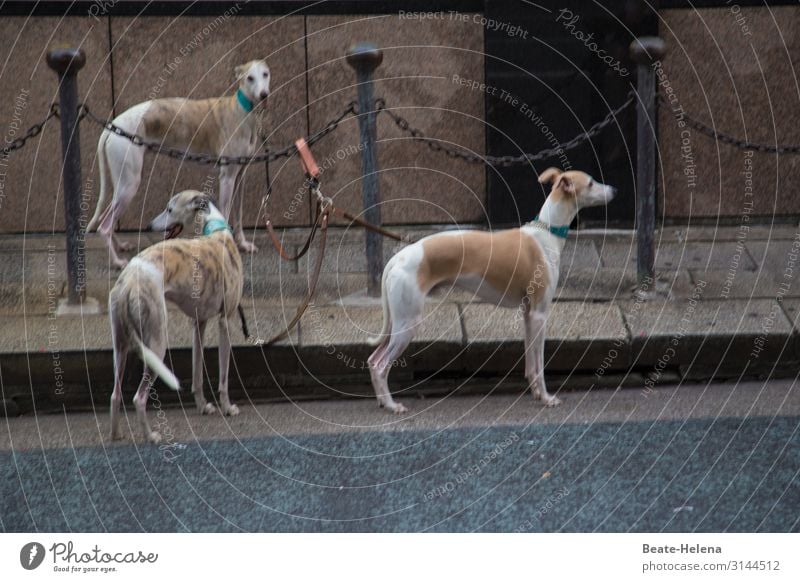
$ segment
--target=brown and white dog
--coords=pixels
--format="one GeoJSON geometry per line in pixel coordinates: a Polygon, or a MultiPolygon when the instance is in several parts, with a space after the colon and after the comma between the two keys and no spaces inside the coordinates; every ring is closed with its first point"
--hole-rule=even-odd
{"type": "MultiPolygon", "coordinates": [[[[127,132],[136,134],[148,141],[158,141],[162,145],[215,156],[250,156],[256,153],[259,136],[259,124],[254,109],[257,104],[265,103],[268,97],[271,77],[269,68],[264,60],[255,60],[235,68],[239,86],[236,94],[212,99],[194,100],[182,98],[166,98],[147,101],[134,106],[115,118],[113,123],[127,132]]],[[[134,144],[126,138],[104,130],[100,138],[97,149],[100,178],[99,199],[95,213],[87,227],[88,232],[97,229],[108,245],[113,266],[123,268],[128,262],[117,254],[132,247],[128,244],[119,242],[114,235],[114,222],[121,217],[135,196],[140,185],[145,148],[134,144]],[[113,189],[112,203],[106,206],[108,193],[108,178],[113,189]]],[[[233,198],[237,179],[243,167],[239,165],[220,166],[219,183],[219,199],[222,213],[226,220],[230,220],[234,204],[233,198]]],[[[234,222],[236,241],[242,251],[255,252],[258,248],[245,240],[242,225],[242,208],[240,199],[237,218],[234,222]]]]}
{"type": "Polygon", "coordinates": [[[242,261],[229,227],[220,212],[202,192],[188,190],[173,196],[165,210],[150,223],[151,229],[165,232],[168,239],[172,239],[185,230],[196,234],[197,238],[162,241],[148,248],[132,259],[120,275],[109,296],[109,309],[113,341],[115,381],[111,402],[111,439],[121,438],[119,430],[119,411],[122,398],[122,381],[127,352],[131,349],[141,357],[145,364],[143,377],[134,399],[137,416],[147,440],[153,443],[160,442],[160,434],[152,430],[146,415],[146,406],[156,375],[174,390],[179,390],[179,382],[163,361],[167,345],[167,301],[174,303],[188,316],[194,320],[192,391],[197,409],[202,414],[212,414],[216,408],[203,397],[203,336],[208,319],[219,316],[219,402],[223,415],[238,415],[238,407],[230,403],[228,392],[228,370],[231,347],[229,324],[240,303],[243,281],[242,261]]]}
{"type": "Polygon", "coordinates": [[[383,329],[372,341],[377,347],[368,360],[373,387],[380,405],[395,413],[406,412],[406,407],[394,401],[388,387],[388,376],[393,364],[407,348],[423,318],[425,298],[436,285],[450,283],[466,289],[499,306],[521,309],[525,324],[525,374],[535,398],[540,399],[548,406],[557,406],[561,400],[547,392],[544,379],[544,353],[545,325],[559,277],[560,258],[570,224],[581,208],[607,204],[615,195],[616,189],[597,182],[586,173],[548,168],[539,177],[540,184],[552,183],[552,188],[537,218],[519,228],[497,232],[467,231],[446,232],[427,237],[401,250],[386,265],[382,279],[383,329]]]}

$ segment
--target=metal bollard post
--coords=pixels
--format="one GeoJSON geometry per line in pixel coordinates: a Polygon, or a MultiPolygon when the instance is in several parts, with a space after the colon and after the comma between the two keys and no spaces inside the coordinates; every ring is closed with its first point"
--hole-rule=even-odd
{"type": "Polygon", "coordinates": [[[636,228],[637,232],[637,277],[640,289],[648,288],[652,290],[655,271],[656,173],[656,105],[656,79],[652,64],[662,59],[666,52],[666,46],[662,38],[656,37],[639,37],[631,43],[629,50],[631,59],[637,63],[637,91],[639,98],[637,106],[637,164],[636,181],[637,203],[636,228]]]}
{"type": "MultiPolygon", "coordinates": [[[[373,86],[373,72],[381,64],[383,57],[382,51],[372,44],[366,43],[359,43],[352,46],[347,54],[347,62],[355,69],[358,86],[358,98],[360,141],[362,148],[362,165],[363,179],[362,194],[366,220],[375,225],[381,225],[380,199],[376,142],[376,116],[373,86]]],[[[383,265],[383,242],[380,234],[367,230],[365,234],[368,275],[368,295],[372,297],[380,296],[381,280],[383,265]]]]}
{"type": "Polygon", "coordinates": [[[67,263],[67,299],[59,307],[58,314],[81,313],[94,306],[95,301],[85,305],[85,263],[80,256],[82,250],[78,243],[80,232],[80,211],[82,180],[81,173],[80,139],[78,115],[78,94],[77,73],[84,66],[86,59],[83,49],[59,48],[47,52],[47,63],[59,76],[59,109],[61,125],[62,160],[62,171],[65,211],[67,263]]]}

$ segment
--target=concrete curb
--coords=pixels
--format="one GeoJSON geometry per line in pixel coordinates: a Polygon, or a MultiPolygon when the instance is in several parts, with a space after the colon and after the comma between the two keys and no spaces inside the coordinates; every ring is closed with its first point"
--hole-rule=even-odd
{"type": "MultiPolygon", "coordinates": [[[[647,387],[682,380],[728,380],[743,377],[794,377],[800,361],[800,341],[786,308],[800,308],[800,299],[787,306],[766,300],[752,301],[696,301],[691,320],[685,318],[688,302],[659,301],[638,306],[613,303],[556,302],[549,321],[545,357],[550,389],[630,386],[647,387]],[[773,321],[765,334],[764,321],[773,321]]],[[[230,384],[234,399],[259,401],[372,396],[366,361],[372,349],[364,340],[381,327],[380,307],[364,305],[312,305],[291,338],[269,349],[250,345],[236,329],[230,384]]],[[[418,336],[391,373],[391,387],[398,392],[423,397],[451,392],[482,393],[524,390],[522,324],[516,311],[482,303],[431,302],[418,336]]],[[[23,332],[0,338],[0,381],[5,414],[105,408],[111,393],[113,368],[107,316],[50,319],[41,315],[7,322],[5,329],[23,332]]],[[[191,331],[189,319],[177,312],[171,312],[168,360],[185,387],[179,395],[159,385],[158,396],[166,406],[190,401],[191,331]]],[[[247,307],[252,331],[267,338],[290,318],[294,309],[261,304],[247,307]]],[[[217,383],[216,325],[211,325],[206,338],[206,390],[217,383]]],[[[130,356],[125,375],[125,399],[132,397],[141,376],[141,362],[130,356]]]]}

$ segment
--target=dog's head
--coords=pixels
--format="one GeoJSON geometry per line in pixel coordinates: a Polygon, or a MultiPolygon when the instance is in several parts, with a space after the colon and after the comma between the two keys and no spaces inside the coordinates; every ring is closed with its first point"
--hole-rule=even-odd
{"type": "Polygon", "coordinates": [[[571,171],[563,172],[559,169],[551,167],[540,174],[538,180],[542,184],[552,184],[550,195],[556,202],[568,204],[576,212],[583,208],[608,204],[616,194],[616,188],[598,182],[587,173],[579,171],[571,171]]]}
{"type": "Polygon", "coordinates": [[[270,90],[271,72],[265,60],[259,59],[235,67],[235,72],[238,81],[239,87],[248,99],[255,104],[266,103],[270,90]]]}
{"type": "Polygon", "coordinates": [[[187,190],[173,196],[169,201],[166,209],[153,219],[149,226],[150,230],[164,232],[166,240],[179,236],[185,229],[197,236],[201,235],[212,202],[206,194],[193,190],[187,190]]]}

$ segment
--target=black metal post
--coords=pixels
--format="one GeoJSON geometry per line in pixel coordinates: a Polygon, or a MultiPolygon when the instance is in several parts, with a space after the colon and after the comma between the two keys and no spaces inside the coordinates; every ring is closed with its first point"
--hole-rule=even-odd
{"type": "MultiPolygon", "coordinates": [[[[362,151],[362,167],[363,177],[362,194],[366,220],[375,225],[381,225],[380,199],[376,141],[376,116],[373,86],[373,72],[381,64],[383,57],[382,51],[372,44],[366,43],[358,43],[350,48],[347,55],[347,62],[355,69],[358,88],[358,100],[360,139],[362,151]]],[[[380,234],[366,230],[366,250],[368,273],[368,295],[374,297],[380,296],[381,278],[383,267],[383,242],[380,234]]]]}
{"type": "Polygon", "coordinates": [[[82,181],[81,172],[80,137],[78,115],[78,94],[77,73],[84,66],[86,59],[83,49],[61,48],[49,51],[47,55],[47,64],[58,73],[59,81],[59,109],[61,125],[62,160],[62,174],[65,210],[68,289],[67,306],[79,306],[85,298],[85,261],[80,260],[81,251],[78,241],[80,234],[80,210],[82,181]]]}
{"type": "Polygon", "coordinates": [[[636,218],[637,240],[637,277],[640,288],[652,290],[655,269],[656,177],[656,151],[657,145],[656,122],[656,77],[652,64],[662,59],[666,52],[666,45],[660,37],[639,37],[630,44],[630,55],[632,60],[637,63],[637,91],[639,99],[637,106],[637,161],[636,184],[637,211],[636,218]]]}

